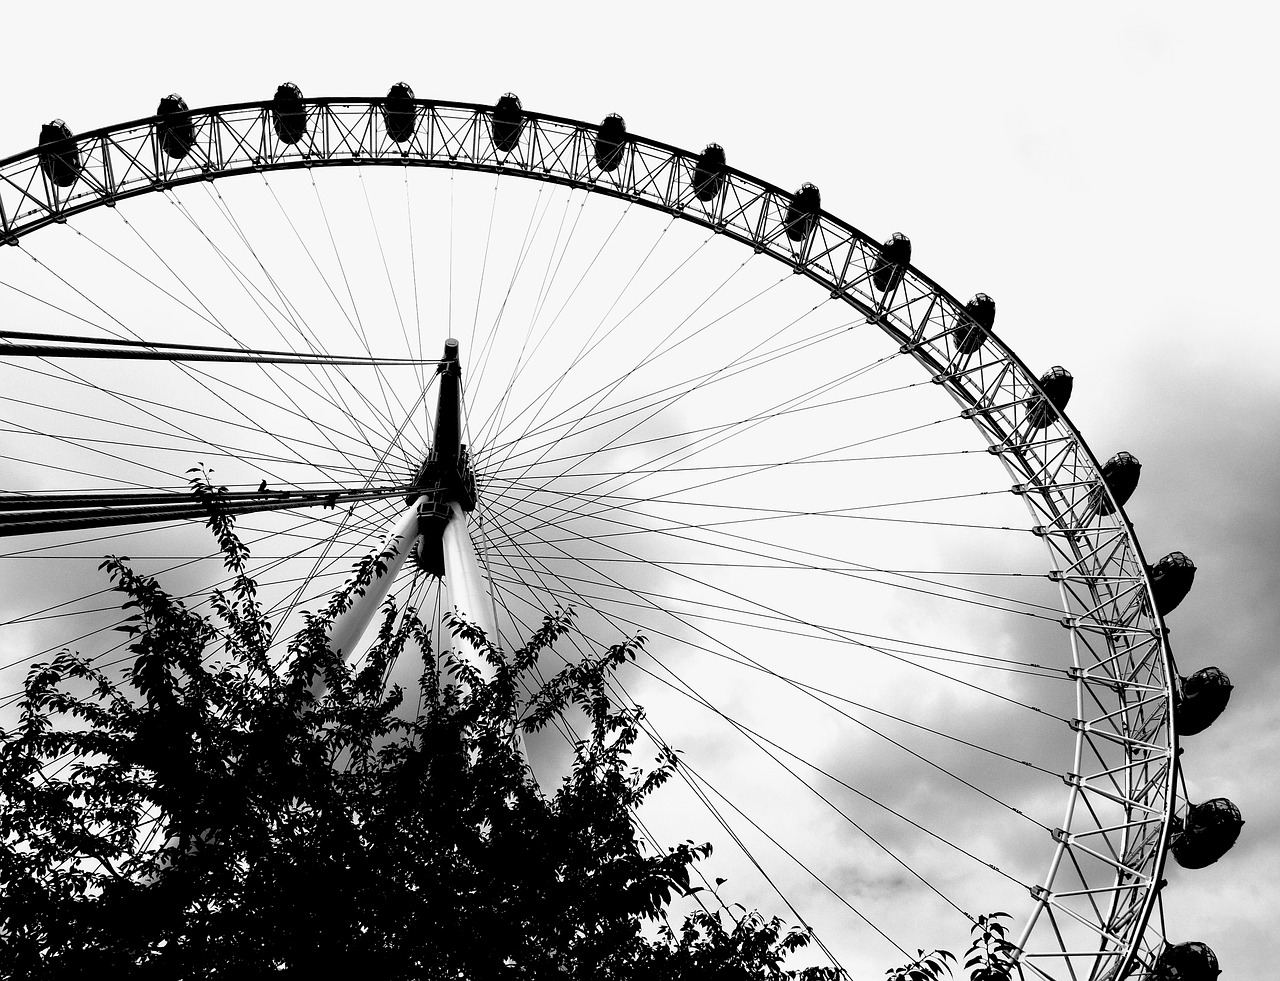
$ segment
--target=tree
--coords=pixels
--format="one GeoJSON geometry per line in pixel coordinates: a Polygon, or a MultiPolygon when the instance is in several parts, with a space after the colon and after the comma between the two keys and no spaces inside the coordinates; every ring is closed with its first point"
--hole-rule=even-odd
{"type": "Polygon", "coordinates": [[[1015,959],[1018,947],[1007,938],[1007,927],[1001,921],[1010,917],[1003,911],[978,916],[971,927],[972,938],[964,967],[971,970],[971,981],[1009,981],[1018,970],[1015,959]]]}
{"type": "Polygon", "coordinates": [[[887,981],[938,981],[944,973],[949,976],[952,971],[949,961],[954,961],[955,957],[950,951],[938,950],[927,953],[922,949],[917,951],[917,958],[904,965],[886,971],[887,981]]]}
{"type": "Polygon", "coordinates": [[[369,657],[358,671],[332,656],[326,641],[328,626],[387,559],[374,555],[357,564],[353,585],[305,622],[278,663],[272,652],[273,631],[247,569],[249,555],[206,472],[191,479],[231,577],[206,618],[116,556],[102,565],[125,604],[132,670],[120,680],[69,650],[31,668],[15,728],[0,734],[0,973],[13,977],[244,977],[351,972],[384,978],[835,978],[830,968],[783,972],[785,956],[808,943],[809,934],[744,911],[726,928],[719,912],[696,912],[677,932],[665,920],[674,896],[693,893],[689,871],[712,847],[687,841],[661,852],[643,846],[632,814],[679,766],[670,753],[645,773],[630,762],[644,716],[609,697],[609,679],[644,646],[640,636],[558,671],[524,707],[516,694],[541,654],[573,626],[572,610],[557,611],[509,657],[465,622],[450,626],[480,646],[495,672],[487,683],[475,665],[436,656],[420,618],[388,600],[369,657]],[[576,743],[573,773],[549,795],[532,784],[514,734],[539,730],[573,705],[586,714],[590,735],[576,743]],[[403,691],[382,684],[389,663],[424,651],[420,714],[402,719],[403,691]]]}

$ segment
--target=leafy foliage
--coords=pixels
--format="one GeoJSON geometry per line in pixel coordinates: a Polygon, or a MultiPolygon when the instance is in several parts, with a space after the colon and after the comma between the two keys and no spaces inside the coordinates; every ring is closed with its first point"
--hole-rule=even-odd
{"type": "Polygon", "coordinates": [[[559,671],[523,706],[518,683],[574,622],[571,610],[549,616],[525,646],[507,656],[464,622],[449,625],[481,648],[493,672],[488,682],[476,665],[431,651],[429,631],[412,611],[385,603],[374,644],[359,669],[334,658],[327,645],[328,627],[388,558],[375,555],[356,565],[354,584],[305,621],[280,659],[242,544],[208,474],[198,469],[191,480],[232,578],[205,618],[117,556],[102,567],[123,598],[132,670],[120,680],[69,650],[33,668],[27,678],[17,726],[0,734],[0,972],[5,977],[254,977],[293,972],[397,978],[835,978],[832,969],[782,970],[786,956],[808,943],[809,933],[753,913],[696,912],[676,931],[665,918],[674,896],[694,894],[689,871],[712,847],[687,841],[661,852],[643,845],[632,812],[674,774],[676,757],[667,753],[646,773],[630,762],[644,716],[609,698],[610,675],[643,648],[639,636],[559,671]],[[518,734],[546,727],[572,705],[587,715],[590,734],[575,745],[573,772],[549,795],[533,784],[518,747],[518,734]],[[383,682],[394,659],[424,656],[417,714],[403,712],[406,693],[383,682]]]}
{"type": "Polygon", "coordinates": [[[1017,947],[1007,936],[1007,928],[1001,920],[1010,918],[1007,912],[995,912],[978,916],[971,929],[973,936],[970,947],[966,953],[965,969],[970,969],[970,981],[1010,981],[1017,969],[1015,958],[1017,947]]]}
{"type": "Polygon", "coordinates": [[[790,978],[812,981],[838,977],[831,968],[812,967],[796,971],[782,971],[782,963],[788,955],[807,946],[813,937],[804,927],[794,927],[783,934],[783,921],[776,916],[766,920],[759,912],[748,912],[738,904],[713,912],[707,909],[698,910],[686,918],[678,936],[667,923],[659,931],[664,944],[651,947],[653,959],[638,976],[678,979],[690,978],[703,979],[790,978]],[[726,912],[733,923],[732,929],[725,927],[723,916],[726,912]]]}
{"type": "Polygon", "coordinates": [[[916,959],[900,967],[891,969],[886,972],[887,981],[939,981],[945,973],[949,977],[953,971],[948,961],[955,961],[955,956],[950,951],[938,950],[928,953],[923,950],[918,950],[916,959]]]}

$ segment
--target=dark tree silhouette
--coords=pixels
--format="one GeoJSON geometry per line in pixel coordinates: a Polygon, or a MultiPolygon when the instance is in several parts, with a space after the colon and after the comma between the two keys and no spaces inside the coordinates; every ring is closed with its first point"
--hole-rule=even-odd
{"type": "MultiPolygon", "coordinates": [[[[516,694],[541,654],[574,625],[571,610],[550,615],[525,646],[507,656],[463,622],[450,624],[485,650],[495,677],[486,683],[476,666],[431,652],[428,631],[414,613],[387,601],[373,648],[358,671],[333,658],[326,643],[328,625],[350,601],[352,589],[335,596],[323,613],[309,616],[281,659],[270,649],[273,632],[247,568],[248,554],[206,473],[192,479],[231,578],[204,617],[117,557],[102,564],[123,600],[133,670],[119,679],[68,650],[30,670],[16,726],[0,735],[0,975],[16,978],[338,976],[393,978],[834,978],[832,969],[784,970],[785,956],[808,943],[809,933],[742,910],[700,911],[671,927],[666,914],[673,897],[691,893],[690,870],[712,847],[687,841],[662,852],[643,846],[632,814],[680,765],[669,754],[644,773],[630,762],[643,717],[609,696],[610,675],[643,647],[639,636],[559,671],[524,705],[516,694]],[[535,787],[517,747],[516,733],[539,730],[575,705],[588,719],[590,735],[576,743],[573,771],[553,793],[535,787]],[[404,692],[383,686],[390,663],[425,651],[420,714],[404,719],[404,692]]],[[[366,586],[386,556],[359,562],[352,590],[366,586]]]]}

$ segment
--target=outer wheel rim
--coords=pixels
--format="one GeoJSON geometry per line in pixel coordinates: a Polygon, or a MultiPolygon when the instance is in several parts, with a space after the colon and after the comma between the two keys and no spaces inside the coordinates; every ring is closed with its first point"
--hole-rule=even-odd
{"type": "MultiPolygon", "coordinates": [[[[451,167],[543,180],[621,198],[708,227],[774,258],[823,286],[877,325],[952,395],[1020,486],[1031,513],[1040,519],[1059,580],[1071,640],[1081,724],[1076,727],[1076,767],[1092,734],[1124,746],[1124,784],[1143,788],[1124,805],[1150,815],[1121,834],[1118,853],[1127,859],[1136,846],[1142,859],[1135,869],[1119,871],[1097,952],[1068,955],[1067,963],[1090,963],[1089,975],[1123,976],[1137,957],[1149,963],[1163,942],[1148,928],[1176,799],[1171,657],[1145,563],[1130,523],[1112,497],[1113,516],[1093,515],[1079,525],[1099,477],[1098,461],[1061,412],[1036,435],[1027,418],[1046,393],[1023,363],[993,334],[975,354],[958,351],[955,339],[971,324],[957,300],[911,267],[887,294],[875,289],[872,274],[881,249],[858,229],[822,211],[799,242],[787,238],[787,211],[792,194],[728,168],[718,193],[707,203],[699,201],[692,179],[698,155],[629,135],[617,169],[601,172],[592,154],[598,127],[560,117],[526,113],[517,144],[506,154],[495,148],[492,109],[479,105],[416,100],[417,126],[413,140],[398,145],[386,135],[381,99],[306,99],[307,131],[295,144],[281,143],[272,128],[272,103],[247,103],[191,111],[195,143],[183,159],[170,158],[161,147],[160,116],[74,136],[80,164],[76,182],[63,190],[42,171],[38,148],[0,162],[0,238],[13,244],[36,229],[93,208],[166,187],[246,173],[320,166],[385,165],[451,167]],[[1115,690],[1117,708],[1091,720],[1083,708],[1103,690],[1115,690]],[[1162,687],[1164,705],[1151,712],[1128,695],[1144,685],[1162,687]],[[1129,651],[1118,659],[1117,642],[1129,651]]],[[[1079,908],[1051,891],[1060,861],[1077,843],[1071,817],[1079,800],[1106,789],[1082,779],[1072,785],[1063,835],[1022,937],[1026,939],[1042,910],[1057,909],[1071,917],[1079,908]]],[[[1037,973],[1037,958],[1063,958],[1062,951],[1028,952],[1024,965],[1037,973]]]]}

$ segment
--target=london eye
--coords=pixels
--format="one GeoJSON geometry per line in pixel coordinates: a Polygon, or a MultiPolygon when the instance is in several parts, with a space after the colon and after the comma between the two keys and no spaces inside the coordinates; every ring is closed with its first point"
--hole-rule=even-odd
{"type": "MultiPolygon", "coordinates": [[[[125,555],[199,606],[226,574],[187,485],[194,466],[225,487],[281,640],[350,576],[352,563],[392,540],[398,560],[336,646],[358,659],[363,627],[388,589],[437,625],[436,649],[454,644],[440,617],[455,608],[511,646],[554,610],[573,608],[576,628],[553,651],[564,662],[641,634],[645,654],[618,676],[618,699],[645,707],[646,750],[680,758],[675,805],[642,815],[659,840],[695,819],[732,883],[761,905],[781,906],[812,929],[822,956],[849,970],[915,949],[917,922],[947,922],[962,936],[981,914],[1008,909],[1020,976],[1061,979],[1212,977],[1217,964],[1206,945],[1164,936],[1165,862],[1202,868],[1229,850],[1242,822],[1229,800],[1188,801],[1181,778],[1178,740],[1204,731],[1225,707],[1231,684],[1217,668],[1179,671],[1163,623],[1192,588],[1195,564],[1181,552],[1145,556],[1123,507],[1139,485],[1140,461],[1119,447],[1095,453],[1066,414],[1075,379],[1063,365],[1027,366],[996,332],[996,300],[955,296],[920,269],[906,233],[868,233],[823,209],[819,187],[782,188],[733,168],[730,148],[681,149],[630,132],[620,115],[592,123],[527,111],[513,94],[490,105],[421,100],[402,82],[380,97],[309,98],[289,83],[265,101],[194,109],[167,95],[154,115],[81,134],[54,120],[34,148],[0,162],[0,285],[4,293],[0,535],[4,541],[4,704],[11,710],[28,665],[68,647],[123,665],[119,607],[96,570],[104,555],[125,555]]],[[[574,722],[526,747],[534,773],[553,781],[574,722]]]]}

